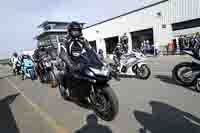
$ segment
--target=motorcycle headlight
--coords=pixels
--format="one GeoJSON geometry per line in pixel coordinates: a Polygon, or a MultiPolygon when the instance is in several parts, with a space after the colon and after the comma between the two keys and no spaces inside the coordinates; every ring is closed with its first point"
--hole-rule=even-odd
{"type": "Polygon", "coordinates": [[[105,67],[101,67],[103,68],[101,69],[90,68],[96,75],[100,75],[107,76],[109,73],[109,69],[105,67]]]}

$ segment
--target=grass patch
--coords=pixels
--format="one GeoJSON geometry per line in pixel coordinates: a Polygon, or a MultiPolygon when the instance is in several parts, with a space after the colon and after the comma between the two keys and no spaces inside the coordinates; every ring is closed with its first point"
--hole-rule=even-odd
{"type": "Polygon", "coordinates": [[[5,65],[9,64],[9,59],[1,59],[0,62],[0,64],[5,65]]]}

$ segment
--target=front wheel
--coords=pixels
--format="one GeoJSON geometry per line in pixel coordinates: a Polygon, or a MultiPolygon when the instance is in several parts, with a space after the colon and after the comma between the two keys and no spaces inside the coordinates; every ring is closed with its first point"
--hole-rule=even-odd
{"type": "Polygon", "coordinates": [[[151,70],[150,69],[146,64],[142,64],[139,68],[138,66],[136,70],[135,71],[135,67],[132,67],[132,71],[135,72],[137,73],[135,74],[139,77],[138,78],[145,80],[148,79],[151,74],[151,70]]]}
{"type": "Polygon", "coordinates": [[[102,119],[106,121],[110,121],[114,120],[116,116],[118,113],[119,107],[118,100],[116,95],[112,89],[109,85],[104,86],[99,88],[99,87],[96,88],[95,101],[94,98],[92,95],[93,98],[90,99],[94,99],[92,101],[94,110],[97,115],[102,119]]]}
{"type": "Polygon", "coordinates": [[[192,71],[192,63],[190,62],[185,62],[181,63],[175,66],[173,70],[172,71],[172,76],[175,81],[180,84],[186,86],[194,86],[196,84],[195,80],[196,82],[196,78],[193,76],[192,71]],[[191,74],[188,74],[189,73],[191,74]]]}

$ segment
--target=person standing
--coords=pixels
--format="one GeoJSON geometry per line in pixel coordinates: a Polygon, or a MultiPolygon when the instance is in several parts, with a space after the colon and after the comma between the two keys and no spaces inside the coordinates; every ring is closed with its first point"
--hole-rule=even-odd
{"type": "Polygon", "coordinates": [[[160,51],[160,47],[159,42],[156,42],[154,46],[154,53],[156,57],[158,55],[160,51]]]}

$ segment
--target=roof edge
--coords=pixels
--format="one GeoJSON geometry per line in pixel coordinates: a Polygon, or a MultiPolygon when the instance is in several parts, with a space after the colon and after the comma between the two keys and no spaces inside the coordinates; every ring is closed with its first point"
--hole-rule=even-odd
{"type": "Polygon", "coordinates": [[[164,0],[157,2],[143,7],[133,10],[123,14],[119,15],[115,17],[110,18],[97,23],[91,25],[84,28],[85,29],[96,26],[97,25],[107,22],[111,20],[113,20],[123,16],[125,16],[132,13],[140,11],[144,9],[152,7],[156,5],[158,5],[165,2],[170,1],[168,0],[164,0]]]}

